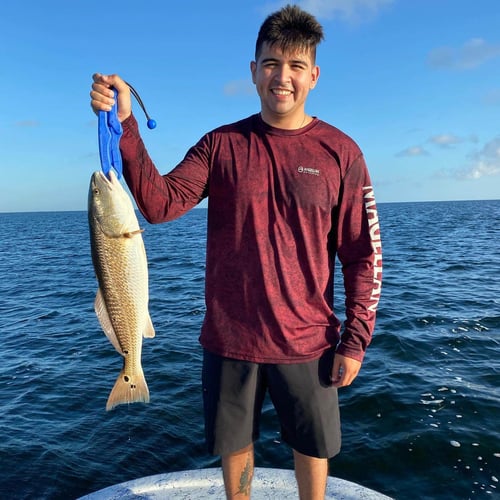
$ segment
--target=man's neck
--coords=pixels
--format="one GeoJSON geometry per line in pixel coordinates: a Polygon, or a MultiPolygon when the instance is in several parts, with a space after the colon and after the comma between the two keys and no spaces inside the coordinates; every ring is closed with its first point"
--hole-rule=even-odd
{"type": "Polygon", "coordinates": [[[297,130],[307,125],[311,122],[312,118],[303,111],[302,115],[296,114],[292,116],[287,116],[279,117],[281,116],[269,115],[262,112],[260,114],[263,121],[269,125],[273,127],[285,130],[297,130]]]}

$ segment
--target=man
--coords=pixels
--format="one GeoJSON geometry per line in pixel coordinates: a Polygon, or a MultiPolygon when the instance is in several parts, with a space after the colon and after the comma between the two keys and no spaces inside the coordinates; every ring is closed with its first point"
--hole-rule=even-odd
{"type": "Polygon", "coordinates": [[[95,111],[111,109],[114,102],[111,86],[118,91],[118,115],[124,130],[120,145],[124,167],[124,176],[141,212],[151,224],[171,220],[182,215],[208,195],[206,278],[206,313],[200,338],[204,350],[203,385],[206,436],[209,452],[221,456],[227,498],[249,498],[253,469],[253,443],[259,435],[259,419],[264,395],[268,390],[281,424],[282,438],[293,450],[300,499],[324,498],[329,459],[340,451],[340,424],[336,389],[350,384],[357,375],[373,331],[381,281],[381,250],[376,209],[369,177],[361,151],[351,139],[336,128],[306,113],[305,104],[309,92],[317,85],[320,71],[315,61],[317,44],[324,38],[322,28],[312,16],[295,6],[288,6],[268,17],[260,28],[254,60],[249,67],[261,101],[261,113],[215,130],[203,136],[173,171],[162,177],[145,150],[132,112],[128,86],[117,75],[94,75],[91,106],[95,111]],[[346,299],[346,321],[340,337],[340,324],[333,311],[333,274],[336,255],[342,264],[346,299]]]}

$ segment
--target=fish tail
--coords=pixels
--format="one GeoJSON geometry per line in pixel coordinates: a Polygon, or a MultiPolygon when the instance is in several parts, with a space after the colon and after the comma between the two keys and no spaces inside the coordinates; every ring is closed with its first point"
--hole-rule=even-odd
{"type": "Polygon", "coordinates": [[[150,400],[148,388],[142,368],[132,375],[126,374],[124,370],[121,371],[109,396],[106,406],[106,411],[112,410],[112,409],[121,404],[140,402],[148,403],[150,400]]]}

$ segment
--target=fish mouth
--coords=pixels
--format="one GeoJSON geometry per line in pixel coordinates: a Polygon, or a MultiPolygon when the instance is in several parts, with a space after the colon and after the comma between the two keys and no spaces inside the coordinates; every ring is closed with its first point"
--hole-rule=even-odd
{"type": "Polygon", "coordinates": [[[115,184],[118,180],[116,176],[111,169],[107,176],[103,171],[97,171],[93,173],[92,180],[92,186],[95,188],[112,190],[115,184]]]}

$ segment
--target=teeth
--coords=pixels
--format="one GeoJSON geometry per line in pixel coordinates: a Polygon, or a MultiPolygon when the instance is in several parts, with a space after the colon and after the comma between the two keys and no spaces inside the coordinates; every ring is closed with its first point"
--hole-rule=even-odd
{"type": "Polygon", "coordinates": [[[281,95],[285,96],[286,95],[290,95],[292,91],[286,90],[273,89],[273,93],[277,95],[281,95]]]}

